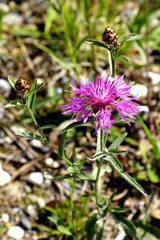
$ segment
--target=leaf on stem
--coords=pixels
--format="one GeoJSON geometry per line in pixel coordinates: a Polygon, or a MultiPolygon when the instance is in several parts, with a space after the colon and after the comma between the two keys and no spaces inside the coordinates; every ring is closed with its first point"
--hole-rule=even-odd
{"type": "MultiPolygon", "coordinates": [[[[28,96],[27,101],[27,103],[29,107],[32,111],[34,110],[34,106],[36,98],[36,92],[28,96]]],[[[29,92],[33,90],[34,89],[36,89],[37,85],[37,81],[35,81],[32,85],[29,92]]]]}
{"type": "Polygon", "coordinates": [[[42,126],[38,129],[41,131],[45,129],[54,128],[56,126],[52,124],[49,124],[47,125],[42,126]]]}
{"type": "Polygon", "coordinates": [[[15,101],[11,102],[4,106],[5,108],[9,108],[17,106],[21,106],[24,105],[22,102],[18,101],[15,101]]]}
{"type": "Polygon", "coordinates": [[[86,39],[86,42],[97,46],[102,47],[108,50],[110,50],[110,48],[105,44],[101,42],[93,40],[88,39],[87,41],[86,39]]]}
{"type": "MultiPolygon", "coordinates": [[[[84,120],[80,120],[82,121],[74,122],[73,122],[66,127],[63,131],[63,132],[67,131],[72,128],[78,127],[82,125],[84,125],[84,120]]],[[[85,124],[89,122],[90,122],[94,121],[94,117],[89,117],[86,123],[85,124]]]]}
{"type": "Polygon", "coordinates": [[[118,172],[122,178],[123,178],[130,184],[143,194],[146,196],[147,196],[147,194],[145,190],[134,180],[131,176],[126,173],[118,172]]]}
{"type": "Polygon", "coordinates": [[[31,139],[35,139],[42,142],[45,142],[43,138],[41,136],[30,133],[18,132],[14,133],[19,136],[21,136],[31,139]]]}
{"type": "Polygon", "coordinates": [[[62,133],[59,144],[58,148],[58,152],[61,157],[65,156],[64,155],[65,145],[67,133],[67,131],[66,131],[62,133]]]}
{"type": "Polygon", "coordinates": [[[108,150],[112,149],[116,149],[123,141],[127,135],[127,133],[122,134],[121,136],[114,140],[114,142],[109,146],[108,150]]]}
{"type": "Polygon", "coordinates": [[[34,94],[42,87],[44,83],[42,83],[38,85],[33,89],[28,92],[29,93],[24,94],[24,97],[27,97],[34,94]]]}
{"type": "Polygon", "coordinates": [[[120,224],[123,228],[126,233],[127,234],[135,240],[140,240],[137,234],[136,228],[132,221],[131,221],[124,217],[122,215],[118,213],[113,213],[112,211],[112,215],[117,223],[118,224],[120,224]]]}
{"type": "Polygon", "coordinates": [[[11,86],[15,89],[15,84],[16,82],[9,76],[8,75],[8,80],[11,86]]]}
{"type": "Polygon", "coordinates": [[[134,33],[132,33],[121,37],[119,37],[119,41],[121,44],[121,46],[124,42],[133,37],[137,34],[134,33]]]}
{"type": "Polygon", "coordinates": [[[111,166],[117,171],[119,172],[123,171],[123,167],[119,160],[115,157],[113,155],[109,155],[105,157],[105,160],[109,162],[110,162],[111,166]]]}

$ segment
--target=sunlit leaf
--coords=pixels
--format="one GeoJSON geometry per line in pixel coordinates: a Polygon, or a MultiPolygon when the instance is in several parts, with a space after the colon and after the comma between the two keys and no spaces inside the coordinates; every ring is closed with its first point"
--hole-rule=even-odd
{"type": "Polygon", "coordinates": [[[42,83],[38,85],[33,89],[29,91],[29,92],[24,95],[24,97],[27,97],[31,95],[36,93],[43,85],[45,83],[42,83]]]}
{"type": "Polygon", "coordinates": [[[102,47],[109,50],[111,49],[105,44],[101,42],[93,40],[86,40],[86,42],[97,46],[102,47]]]}
{"type": "Polygon", "coordinates": [[[146,196],[147,196],[147,194],[143,188],[129,175],[126,173],[118,172],[122,178],[123,178],[130,184],[143,194],[146,196]]]}
{"type": "Polygon", "coordinates": [[[119,160],[115,157],[112,155],[107,155],[104,159],[109,162],[110,162],[111,166],[117,171],[119,172],[123,171],[123,167],[119,160]]]}
{"type": "Polygon", "coordinates": [[[11,102],[4,106],[5,108],[9,108],[17,106],[21,106],[24,105],[22,102],[18,101],[15,101],[11,102]]]}
{"type": "Polygon", "coordinates": [[[127,135],[127,133],[122,134],[121,136],[114,140],[114,142],[109,146],[108,150],[112,149],[116,149],[123,141],[127,135]]]}
{"type": "Polygon", "coordinates": [[[52,124],[48,124],[48,125],[41,126],[39,129],[40,131],[46,129],[50,129],[55,127],[56,126],[52,124]]]}
{"type": "Polygon", "coordinates": [[[35,139],[39,141],[44,142],[44,140],[41,136],[30,133],[18,132],[14,133],[19,136],[21,136],[31,139],[35,139]]]}
{"type": "Polygon", "coordinates": [[[15,89],[15,84],[16,82],[9,76],[8,75],[8,80],[11,86],[15,89]]]}

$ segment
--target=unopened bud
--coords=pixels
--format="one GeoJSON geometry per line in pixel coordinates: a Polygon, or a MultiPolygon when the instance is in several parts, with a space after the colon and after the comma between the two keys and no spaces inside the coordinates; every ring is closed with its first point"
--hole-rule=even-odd
{"type": "Polygon", "coordinates": [[[109,25],[105,30],[102,35],[102,41],[106,42],[105,43],[105,44],[111,45],[116,48],[119,48],[120,47],[120,43],[118,41],[118,34],[114,31],[116,30],[112,29],[109,25]]]}
{"type": "Polygon", "coordinates": [[[20,80],[17,80],[15,84],[15,88],[19,94],[25,94],[30,88],[30,87],[27,80],[22,79],[18,79],[20,80]]]}

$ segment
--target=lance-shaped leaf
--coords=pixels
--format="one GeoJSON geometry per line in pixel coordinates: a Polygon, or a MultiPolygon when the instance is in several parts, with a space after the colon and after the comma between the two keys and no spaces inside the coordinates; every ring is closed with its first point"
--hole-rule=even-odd
{"type": "Polygon", "coordinates": [[[28,92],[29,93],[24,94],[24,97],[27,97],[34,94],[42,87],[44,83],[42,83],[38,85],[33,89],[28,92]]]}
{"type": "Polygon", "coordinates": [[[66,138],[67,134],[67,131],[66,131],[62,133],[59,144],[58,148],[58,152],[61,157],[65,156],[64,155],[65,147],[66,138]]]}
{"type": "Polygon", "coordinates": [[[124,42],[133,37],[137,34],[134,33],[132,33],[121,37],[119,37],[119,41],[121,44],[121,46],[124,42]]]}
{"type": "Polygon", "coordinates": [[[109,148],[108,153],[115,154],[119,154],[126,153],[126,151],[122,150],[114,149],[110,149],[109,148]]]}
{"type": "MultiPolygon", "coordinates": [[[[36,97],[36,92],[28,96],[27,103],[29,107],[32,111],[34,110],[34,106],[36,97]]],[[[30,91],[31,91],[37,88],[37,81],[35,81],[32,85],[30,89],[30,91]]]]}
{"type": "Polygon", "coordinates": [[[126,173],[118,172],[122,178],[123,178],[130,184],[139,191],[146,196],[147,196],[147,194],[145,190],[134,180],[131,176],[126,173]]]}
{"type": "Polygon", "coordinates": [[[88,158],[89,160],[94,161],[98,160],[99,159],[107,156],[107,152],[103,151],[99,152],[93,155],[92,158],[88,158]]]}
{"type": "Polygon", "coordinates": [[[25,105],[20,101],[14,101],[12,102],[11,102],[4,106],[5,108],[9,108],[17,106],[20,106],[25,105]]]}
{"type": "Polygon", "coordinates": [[[44,177],[47,179],[55,181],[59,181],[67,179],[75,178],[85,180],[91,182],[95,182],[95,181],[91,176],[87,175],[82,172],[78,173],[70,173],[63,175],[55,177],[50,171],[46,170],[44,173],[44,177]]]}
{"type": "Polygon", "coordinates": [[[105,48],[105,49],[110,50],[110,48],[105,44],[101,42],[93,40],[86,40],[86,42],[97,46],[105,48]]]}
{"type": "Polygon", "coordinates": [[[52,124],[49,124],[47,125],[42,126],[38,129],[41,131],[45,129],[54,128],[56,126],[52,124]]]}
{"type": "Polygon", "coordinates": [[[117,213],[113,213],[112,211],[112,216],[113,216],[117,224],[120,224],[123,228],[127,235],[128,235],[134,239],[135,240],[140,240],[137,234],[136,228],[134,224],[129,220],[121,215],[122,214],[117,213]]]}
{"type": "Polygon", "coordinates": [[[9,76],[8,75],[8,80],[11,86],[15,89],[15,84],[16,82],[9,76]]]}
{"type": "Polygon", "coordinates": [[[19,136],[21,136],[31,139],[35,139],[42,142],[45,142],[43,138],[41,136],[30,133],[18,132],[14,133],[19,136]]]}
{"type": "Polygon", "coordinates": [[[87,121],[88,122],[84,123],[84,120],[79,121],[77,122],[73,122],[66,127],[63,131],[63,132],[67,131],[72,128],[78,127],[85,124],[85,125],[87,124],[85,123],[91,122],[94,121],[94,117],[89,117],[87,121]]]}
{"type": "Polygon", "coordinates": [[[122,134],[121,136],[114,140],[114,142],[109,146],[108,150],[112,149],[116,149],[123,141],[127,135],[127,133],[122,134]]]}
{"type": "Polygon", "coordinates": [[[113,155],[109,155],[104,158],[104,159],[109,162],[110,162],[111,166],[117,171],[119,172],[123,171],[123,167],[119,160],[115,157],[113,155]]]}

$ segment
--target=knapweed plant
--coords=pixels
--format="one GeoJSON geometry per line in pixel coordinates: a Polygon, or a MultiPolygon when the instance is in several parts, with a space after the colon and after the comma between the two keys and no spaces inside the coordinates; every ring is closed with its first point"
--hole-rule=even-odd
{"type": "MultiPolygon", "coordinates": [[[[92,40],[87,40],[88,43],[93,44],[97,46],[102,47],[108,51],[110,71],[110,74],[103,78],[99,75],[95,79],[89,80],[87,79],[85,84],[80,82],[70,85],[70,90],[66,91],[70,93],[70,95],[66,97],[69,102],[59,107],[64,111],[64,114],[68,113],[72,113],[72,123],[65,128],[62,133],[58,148],[58,151],[52,147],[43,132],[44,129],[54,127],[50,125],[40,126],[39,125],[34,115],[34,105],[37,91],[39,90],[42,85],[37,85],[36,81],[30,88],[26,80],[21,79],[16,82],[10,77],[8,78],[10,83],[21,96],[21,101],[12,102],[6,105],[6,107],[20,106],[24,106],[32,119],[39,134],[37,135],[30,133],[17,133],[17,135],[23,136],[41,141],[49,146],[51,150],[63,159],[66,163],[68,167],[68,173],[61,176],[55,177],[48,171],[44,172],[45,177],[55,181],[69,179],[70,187],[70,203],[71,217],[73,225],[68,233],[74,240],[81,239],[77,234],[76,217],[73,195],[76,180],[79,179],[90,182],[93,186],[94,192],[93,198],[96,204],[96,213],[89,217],[86,223],[87,239],[90,240],[101,240],[103,237],[103,232],[107,213],[110,212],[117,223],[120,223],[128,235],[137,240],[139,239],[136,229],[133,223],[120,214],[126,210],[111,205],[114,194],[108,198],[102,195],[101,172],[108,163],[118,174],[139,191],[146,196],[146,194],[142,187],[129,175],[123,172],[123,166],[116,156],[117,155],[126,152],[118,149],[118,148],[125,138],[128,133],[124,133],[113,142],[110,146],[106,146],[107,136],[112,125],[117,123],[120,121],[130,125],[130,123],[134,121],[139,111],[139,105],[136,97],[131,94],[131,83],[127,84],[124,80],[124,75],[120,76],[115,76],[115,63],[117,59],[124,59],[119,54],[119,49],[126,40],[133,36],[130,35],[123,37],[118,40],[118,35],[111,27],[107,27],[102,36],[103,43],[92,40]],[[97,137],[96,153],[92,156],[87,156],[77,162],[75,148],[70,155],[65,148],[65,144],[68,130],[77,126],[84,125],[89,122],[94,122],[95,129],[94,133],[97,137]],[[96,162],[96,168],[90,175],[83,172],[82,167],[87,160],[96,162]]],[[[55,219],[50,218],[55,224],[55,219]]]]}

